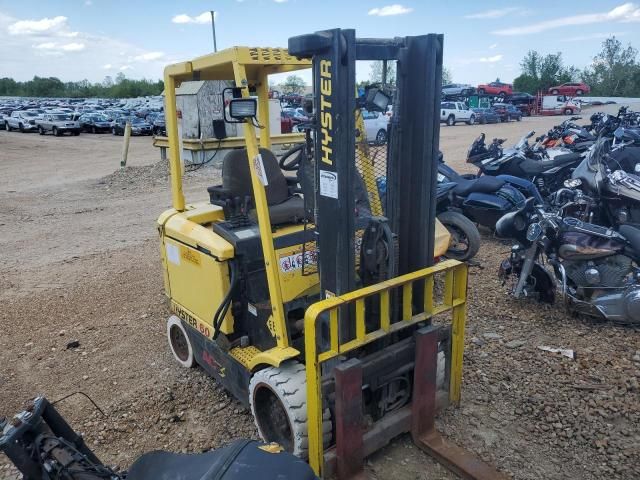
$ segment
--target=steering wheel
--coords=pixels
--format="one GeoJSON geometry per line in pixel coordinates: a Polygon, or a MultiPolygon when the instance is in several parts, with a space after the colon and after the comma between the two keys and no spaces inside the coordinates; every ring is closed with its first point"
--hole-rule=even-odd
{"type": "Polygon", "coordinates": [[[294,159],[288,160],[295,154],[302,151],[305,147],[304,143],[295,146],[290,149],[280,158],[279,163],[280,168],[285,171],[297,171],[301,162],[302,154],[294,156],[294,159]]]}

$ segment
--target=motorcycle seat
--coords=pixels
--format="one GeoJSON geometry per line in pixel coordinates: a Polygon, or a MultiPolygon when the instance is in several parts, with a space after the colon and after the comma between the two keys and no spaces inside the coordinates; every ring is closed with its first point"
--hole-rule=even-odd
{"type": "Polygon", "coordinates": [[[575,153],[558,155],[550,160],[535,160],[527,159],[521,163],[521,168],[529,174],[538,174],[559,167],[565,166],[573,163],[577,164],[582,158],[581,154],[575,153]]]}
{"type": "Polygon", "coordinates": [[[624,224],[619,227],[618,231],[627,241],[634,251],[640,253],[640,228],[625,224],[624,224]]]}
{"type": "Polygon", "coordinates": [[[472,193],[492,193],[500,189],[505,183],[505,181],[491,176],[483,176],[477,179],[469,180],[463,179],[461,178],[457,180],[457,185],[453,190],[454,194],[465,197],[472,193]]]}
{"type": "Polygon", "coordinates": [[[212,451],[196,454],[179,454],[163,451],[155,451],[147,453],[138,458],[128,471],[127,480],[239,480],[259,478],[263,480],[274,480],[286,478],[306,480],[318,480],[306,462],[286,452],[279,453],[268,445],[248,440],[238,440],[225,447],[212,451]]]}

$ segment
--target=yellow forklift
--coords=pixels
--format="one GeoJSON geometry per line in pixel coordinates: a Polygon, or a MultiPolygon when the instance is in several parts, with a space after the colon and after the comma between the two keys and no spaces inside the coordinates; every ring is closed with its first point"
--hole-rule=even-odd
{"type": "Polygon", "coordinates": [[[433,262],[448,249],[449,236],[443,228],[436,229],[435,206],[443,36],[431,35],[390,39],[357,39],[354,30],[336,29],[290,38],[288,49],[236,47],[165,68],[165,104],[173,206],[158,217],[165,288],[172,314],[167,323],[168,342],[177,361],[185,367],[201,366],[252,411],[260,436],[309,461],[317,475],[347,477],[362,470],[362,459],[401,433],[411,431],[417,443],[445,463],[456,464],[447,452],[434,453],[445,444],[432,426],[436,407],[460,401],[467,276],[466,265],[453,260],[433,262]],[[225,122],[240,125],[242,137],[226,137],[224,123],[215,127],[219,149],[231,149],[222,160],[222,184],[208,188],[209,202],[186,203],[183,193],[181,152],[175,91],[182,82],[194,80],[232,80],[233,86],[222,91],[225,122]],[[311,68],[313,82],[312,121],[303,126],[304,133],[271,135],[269,123],[268,76],[311,68]],[[396,61],[397,77],[393,98],[380,85],[369,88],[364,96],[356,97],[355,73],[356,61],[396,61]],[[384,111],[393,100],[388,146],[371,146],[365,136],[362,111],[384,111]],[[295,144],[278,160],[272,149],[275,144],[295,144]]]}

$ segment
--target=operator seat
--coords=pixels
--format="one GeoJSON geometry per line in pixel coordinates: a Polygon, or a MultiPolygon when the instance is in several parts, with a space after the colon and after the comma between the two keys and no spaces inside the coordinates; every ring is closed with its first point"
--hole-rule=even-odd
{"type": "MultiPolygon", "coordinates": [[[[298,183],[296,178],[287,179],[280,168],[276,156],[269,149],[262,148],[258,149],[262,157],[268,184],[265,188],[267,202],[272,226],[300,222],[305,219],[305,211],[303,198],[291,192],[291,187],[298,183]]],[[[232,197],[243,199],[247,197],[251,197],[253,209],[249,215],[255,219],[255,200],[253,194],[248,158],[247,149],[238,149],[228,152],[223,161],[222,176],[223,189],[229,191],[232,197]]]]}

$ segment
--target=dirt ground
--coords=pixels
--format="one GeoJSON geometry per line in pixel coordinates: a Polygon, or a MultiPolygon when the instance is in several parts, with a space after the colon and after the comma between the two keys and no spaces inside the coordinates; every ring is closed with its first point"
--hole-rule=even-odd
{"type": "MultiPolygon", "coordinates": [[[[0,364],[0,414],[11,416],[36,393],[56,400],[77,390],[88,394],[107,414],[103,418],[86,399],[76,395],[58,406],[105,462],[124,468],[145,451],[160,448],[191,452],[218,447],[240,436],[256,437],[251,415],[199,369],[183,370],[172,360],[165,338],[165,323],[168,311],[163,292],[155,219],[171,203],[167,178],[150,138],[132,138],[128,169],[119,172],[121,137],[84,134],[79,137],[56,137],[0,131],[0,364]],[[72,339],[80,343],[79,348],[65,348],[72,339]]],[[[510,247],[484,231],[482,249],[470,270],[469,303],[462,404],[443,413],[437,423],[443,433],[517,479],[640,478],[640,334],[637,330],[590,322],[568,316],[560,309],[510,299],[495,275],[499,261],[507,255],[510,247]],[[578,353],[575,361],[539,350],[542,345],[571,348],[578,353]]],[[[441,127],[441,147],[449,164],[461,171],[470,171],[464,160],[471,141],[484,130],[489,138],[506,137],[511,145],[529,130],[544,132],[562,118],[540,117],[499,125],[441,127]]],[[[426,480],[457,478],[417,450],[406,436],[367,460],[370,477],[426,480]]],[[[216,183],[220,173],[216,168],[205,168],[185,178],[185,191],[188,201],[207,199],[206,187],[216,183]]],[[[0,456],[0,478],[16,478],[5,458],[0,456]]],[[[598,108],[615,112],[616,106],[598,108]]]]}

